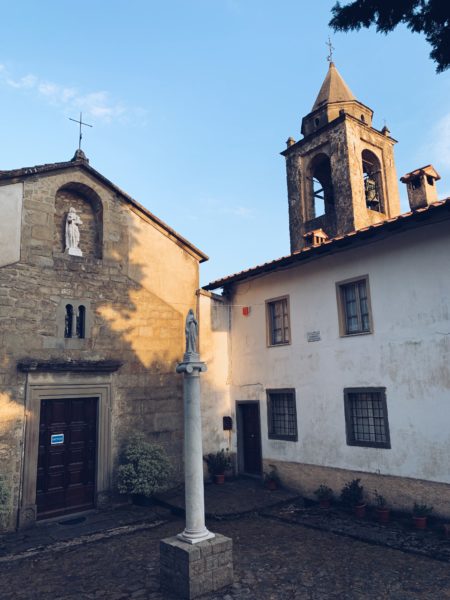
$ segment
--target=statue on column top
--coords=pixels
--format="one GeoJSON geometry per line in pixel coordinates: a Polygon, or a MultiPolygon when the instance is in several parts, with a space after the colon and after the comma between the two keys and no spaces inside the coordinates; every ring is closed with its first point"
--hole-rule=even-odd
{"type": "Polygon", "coordinates": [[[69,211],[66,217],[65,232],[65,243],[66,247],[65,249],[68,254],[78,256],[82,256],[82,252],[79,246],[80,238],[80,234],[78,226],[83,224],[74,207],[70,207],[69,211]]]}
{"type": "Polygon", "coordinates": [[[186,342],[186,354],[197,354],[198,325],[198,323],[195,317],[193,310],[190,308],[186,318],[185,330],[186,342]]]}

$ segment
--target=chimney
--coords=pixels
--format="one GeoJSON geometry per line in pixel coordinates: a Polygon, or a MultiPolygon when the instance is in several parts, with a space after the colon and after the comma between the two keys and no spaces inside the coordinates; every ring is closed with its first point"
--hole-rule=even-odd
{"type": "Polygon", "coordinates": [[[423,208],[434,202],[438,201],[436,186],[436,181],[441,178],[432,165],[427,166],[417,169],[409,173],[400,178],[401,182],[407,185],[408,198],[411,210],[423,208]]]}
{"type": "Polygon", "coordinates": [[[327,234],[321,229],[317,229],[304,234],[305,244],[306,247],[315,247],[320,245],[329,239],[327,234]]]}

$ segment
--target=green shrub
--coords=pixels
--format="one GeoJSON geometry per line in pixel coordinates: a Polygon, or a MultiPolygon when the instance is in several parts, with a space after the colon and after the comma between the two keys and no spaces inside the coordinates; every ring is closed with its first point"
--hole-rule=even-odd
{"type": "Polygon", "coordinates": [[[416,502],[414,504],[413,511],[413,515],[417,517],[425,517],[429,515],[430,515],[433,510],[433,507],[425,504],[421,504],[416,502]]]}
{"type": "Polygon", "coordinates": [[[11,495],[10,489],[7,483],[6,477],[0,474],[0,527],[4,526],[7,520],[7,516],[9,512],[8,506],[11,495]]]}
{"type": "Polygon", "coordinates": [[[324,500],[331,500],[333,497],[333,490],[329,487],[323,484],[321,484],[314,492],[315,496],[317,497],[319,501],[324,500]]]}
{"type": "Polygon", "coordinates": [[[210,453],[204,456],[204,460],[207,464],[210,475],[222,475],[226,471],[232,467],[232,463],[231,458],[228,452],[223,449],[215,453],[210,453]]]}
{"type": "Polygon", "coordinates": [[[363,504],[364,503],[363,490],[363,486],[360,485],[360,478],[349,481],[345,484],[341,491],[341,499],[342,503],[352,507],[363,504]]]}
{"type": "Polygon", "coordinates": [[[168,488],[172,471],[171,465],[166,453],[163,448],[155,444],[146,441],[142,434],[134,434],[124,448],[122,455],[121,464],[118,469],[117,476],[117,487],[120,494],[134,494],[149,497],[158,492],[168,488]]]}

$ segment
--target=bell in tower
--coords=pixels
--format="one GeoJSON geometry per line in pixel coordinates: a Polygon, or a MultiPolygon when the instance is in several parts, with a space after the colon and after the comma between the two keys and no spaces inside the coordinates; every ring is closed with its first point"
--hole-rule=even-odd
{"type": "Polygon", "coordinates": [[[286,157],[291,248],[291,252],[299,251],[318,237],[310,234],[320,229],[330,239],[387,219],[401,213],[394,160],[393,147],[396,142],[390,135],[386,127],[379,131],[372,126],[373,111],[357,100],[335,67],[334,63],[330,62],[329,69],[310,113],[303,118],[301,127],[302,139],[296,143],[289,137],[287,149],[282,154],[286,157]]]}

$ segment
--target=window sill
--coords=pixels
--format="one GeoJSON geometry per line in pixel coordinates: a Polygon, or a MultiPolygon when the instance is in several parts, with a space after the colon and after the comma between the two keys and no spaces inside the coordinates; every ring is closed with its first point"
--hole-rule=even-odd
{"type": "Polygon", "coordinates": [[[269,440],[273,440],[291,442],[297,442],[298,440],[298,436],[284,436],[272,434],[269,434],[268,437],[269,440]]]}
{"type": "Polygon", "coordinates": [[[291,344],[290,340],[289,342],[284,342],[276,344],[267,344],[267,348],[272,348],[286,346],[292,345],[291,344]]]}
{"type": "Polygon", "coordinates": [[[373,334],[373,331],[366,331],[368,332],[364,332],[346,333],[341,333],[340,336],[341,338],[345,338],[361,336],[369,335],[373,334]]]}

